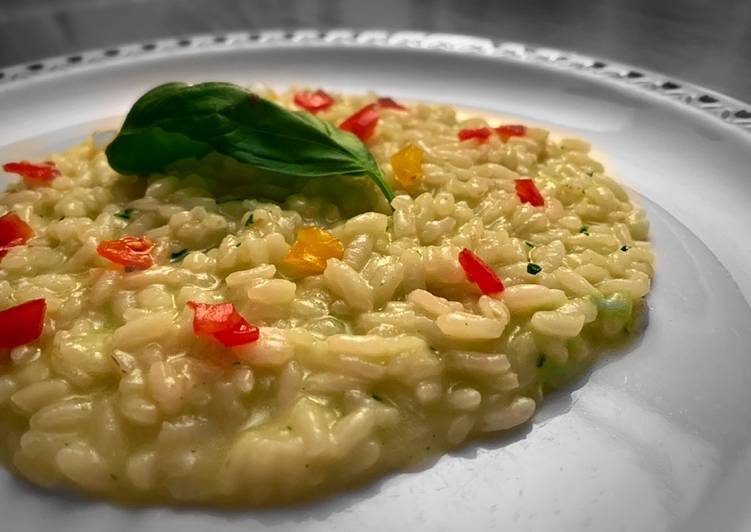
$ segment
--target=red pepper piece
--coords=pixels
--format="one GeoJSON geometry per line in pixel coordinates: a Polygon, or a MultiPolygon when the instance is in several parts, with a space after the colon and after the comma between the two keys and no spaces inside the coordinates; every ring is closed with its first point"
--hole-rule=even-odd
{"type": "Polygon", "coordinates": [[[400,110],[407,111],[406,107],[405,107],[389,97],[378,97],[377,104],[379,108],[400,110]]]}
{"type": "Polygon", "coordinates": [[[459,253],[459,262],[465,272],[467,279],[476,284],[484,294],[489,295],[498,294],[504,290],[504,286],[501,280],[493,270],[483,261],[469,249],[465,248],[459,253]]]}
{"type": "Polygon", "coordinates": [[[146,238],[127,236],[117,240],[101,241],[97,247],[97,253],[101,256],[116,264],[130,268],[140,270],[146,269],[152,266],[154,262],[151,252],[154,246],[153,242],[146,238]]]}
{"type": "Polygon", "coordinates": [[[544,199],[532,179],[515,179],[515,188],[517,195],[522,203],[528,203],[535,207],[544,206],[544,199]]]}
{"type": "Polygon", "coordinates": [[[43,328],[47,305],[45,299],[35,299],[0,312],[0,349],[7,349],[31,343],[41,336],[43,328]]]}
{"type": "Polygon", "coordinates": [[[9,173],[13,173],[21,176],[27,187],[32,188],[45,185],[61,174],[52,162],[47,162],[40,164],[35,164],[28,161],[4,163],[3,170],[9,173]]]}
{"type": "Polygon", "coordinates": [[[486,127],[481,128],[469,128],[460,130],[457,136],[460,141],[464,141],[473,139],[477,139],[481,143],[487,142],[487,140],[491,134],[491,129],[486,127]]]}
{"type": "Polygon", "coordinates": [[[226,347],[231,347],[248,344],[257,341],[260,336],[259,328],[243,320],[242,322],[229,329],[217,332],[212,335],[216,340],[226,347]]]}
{"type": "Polygon", "coordinates": [[[194,311],[193,329],[197,335],[209,335],[226,347],[230,347],[247,344],[256,341],[260,335],[259,329],[245,320],[236,310],[233,304],[229,303],[211,304],[190,301],[186,304],[194,311]]]}
{"type": "Polygon", "coordinates": [[[495,131],[501,138],[505,143],[510,137],[517,136],[525,136],[527,131],[526,127],[523,125],[503,125],[496,128],[495,127],[495,131]]]}
{"type": "Polygon", "coordinates": [[[327,109],[333,105],[334,99],[329,94],[324,91],[319,89],[314,92],[307,91],[295,93],[293,100],[296,105],[312,113],[327,109]]]}
{"type": "Polygon", "coordinates": [[[229,303],[215,304],[211,304],[188,301],[187,304],[194,312],[193,329],[196,334],[213,334],[234,326],[242,321],[242,317],[236,311],[233,304],[229,303]]]}
{"type": "Polygon", "coordinates": [[[377,104],[369,104],[358,111],[345,120],[340,125],[340,129],[353,133],[363,142],[370,138],[373,134],[379,120],[379,115],[377,111],[377,104]]]}
{"type": "Polygon", "coordinates": [[[22,245],[28,241],[33,235],[32,228],[13,212],[10,212],[0,217],[0,259],[6,255],[11,247],[22,245]]]}

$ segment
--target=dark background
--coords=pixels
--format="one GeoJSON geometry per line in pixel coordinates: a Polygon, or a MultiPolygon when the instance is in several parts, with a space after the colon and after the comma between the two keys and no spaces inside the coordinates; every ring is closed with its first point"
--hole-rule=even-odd
{"type": "Polygon", "coordinates": [[[0,67],[102,46],[187,34],[246,29],[312,27],[323,29],[337,27],[392,29],[413,29],[473,34],[570,50],[636,65],[712,88],[747,101],[751,100],[751,0],[547,0],[156,0],[0,0],[0,67]]]}

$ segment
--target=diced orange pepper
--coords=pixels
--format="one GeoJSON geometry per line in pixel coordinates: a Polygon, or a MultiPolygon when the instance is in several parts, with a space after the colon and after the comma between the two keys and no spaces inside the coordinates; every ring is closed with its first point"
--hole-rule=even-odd
{"type": "Polygon", "coordinates": [[[394,154],[391,158],[392,171],[395,179],[404,189],[409,189],[415,186],[419,180],[423,177],[422,164],[424,156],[423,150],[411,143],[406,146],[394,154]]]}
{"type": "Polygon", "coordinates": [[[341,242],[334,236],[326,231],[316,227],[303,227],[298,231],[297,238],[284,260],[285,264],[301,275],[313,275],[322,273],[326,267],[326,261],[330,258],[342,259],[344,248],[341,242]]]}

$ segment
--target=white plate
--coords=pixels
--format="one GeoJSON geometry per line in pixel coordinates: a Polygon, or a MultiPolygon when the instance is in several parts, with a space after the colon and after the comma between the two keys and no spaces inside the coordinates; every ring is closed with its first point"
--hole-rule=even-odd
{"type": "Polygon", "coordinates": [[[642,341],[629,352],[603,359],[585,379],[549,398],[532,424],[511,434],[472,445],[443,458],[426,470],[390,475],[363,488],[303,507],[239,512],[170,508],[128,509],[29,486],[4,471],[0,474],[0,516],[3,530],[101,531],[150,530],[154,531],[307,530],[678,530],[682,531],[741,530],[751,524],[748,496],[751,491],[751,327],[751,247],[747,235],[751,222],[751,114],[743,103],[654,74],[566,53],[466,37],[403,32],[300,31],[201,37],[95,51],[73,58],[61,57],[0,72],[0,160],[36,158],[82,139],[91,129],[114,126],[136,97],[150,87],[167,80],[225,80],[243,83],[259,81],[276,86],[303,84],[359,92],[371,89],[397,98],[438,101],[492,111],[587,138],[606,156],[611,173],[640,194],[651,218],[658,265],[648,329],[642,341]]]}

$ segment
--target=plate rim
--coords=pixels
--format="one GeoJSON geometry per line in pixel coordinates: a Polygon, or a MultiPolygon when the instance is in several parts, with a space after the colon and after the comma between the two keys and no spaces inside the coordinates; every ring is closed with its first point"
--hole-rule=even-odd
{"type": "MultiPolygon", "coordinates": [[[[665,102],[675,101],[681,109],[695,109],[718,125],[724,124],[743,135],[751,133],[751,127],[744,127],[740,124],[731,125],[724,117],[709,109],[697,109],[695,102],[673,94],[676,89],[666,89],[660,85],[660,77],[652,77],[651,85],[643,86],[645,70],[616,71],[606,75],[601,72],[606,68],[630,68],[616,63],[607,63],[602,67],[585,64],[586,60],[597,61],[587,56],[570,54],[582,62],[570,65],[571,57],[556,60],[556,56],[535,55],[541,50],[547,53],[567,53],[548,49],[536,49],[519,43],[497,42],[467,36],[418,32],[421,38],[411,41],[376,43],[357,41],[362,38],[362,33],[353,34],[354,45],[346,38],[340,48],[339,41],[321,43],[321,35],[311,41],[315,48],[329,48],[333,54],[337,48],[390,49],[395,53],[404,50],[414,51],[423,48],[427,51],[452,53],[458,56],[485,57],[490,61],[496,60],[500,62],[524,64],[555,72],[612,82],[613,87],[627,88],[637,94],[651,94],[665,102]],[[495,48],[510,45],[523,47],[510,50],[495,48]],[[628,76],[633,71],[644,75],[641,77],[628,76]],[[491,42],[492,49],[485,48],[485,41],[491,42]],[[440,37],[434,40],[425,40],[435,36],[440,37]]],[[[28,70],[20,64],[24,74],[12,80],[0,79],[0,95],[4,89],[15,91],[33,83],[57,80],[57,76],[74,77],[82,73],[102,73],[100,68],[131,63],[142,66],[150,60],[159,60],[170,57],[174,54],[184,57],[215,52],[219,53],[245,49],[280,49],[286,45],[305,46],[307,41],[294,40],[288,31],[281,38],[273,36],[262,44],[256,44],[266,32],[238,32],[231,34],[204,34],[181,38],[167,38],[156,41],[145,41],[123,45],[115,48],[103,48],[81,53],[91,55],[68,65],[67,56],[46,59],[52,63],[41,68],[28,70]],[[254,34],[258,35],[257,39],[246,42],[241,39],[254,34]],[[228,42],[227,35],[239,36],[238,40],[228,42]],[[227,40],[216,43],[211,42],[219,36],[227,40]],[[144,50],[138,50],[147,44],[155,45],[144,50]],[[107,52],[117,48],[117,53],[107,52]]],[[[408,33],[413,36],[415,32],[387,32],[383,35],[388,39],[398,34],[408,33]]],[[[704,91],[697,86],[685,84],[678,88],[684,90],[688,87],[704,91]]],[[[744,462],[742,457],[735,461],[735,466],[741,466],[744,462]]],[[[107,514],[112,510],[113,504],[106,502],[107,514]]],[[[143,521],[148,524],[154,518],[150,516],[143,521]]],[[[159,521],[154,521],[151,526],[159,526],[159,521]]],[[[158,506],[157,510],[162,511],[166,507],[158,506]]],[[[708,90],[699,94],[713,94],[708,90]]],[[[87,522],[81,521],[82,525],[89,526],[87,522]]],[[[726,270],[724,262],[718,260],[726,270]]]]}
{"type": "Polygon", "coordinates": [[[403,30],[337,28],[333,29],[300,28],[296,29],[267,29],[202,33],[136,41],[11,65],[0,69],[0,90],[22,85],[26,81],[39,80],[55,73],[74,73],[91,67],[127,61],[138,61],[162,55],[194,53],[198,51],[212,51],[300,46],[360,48],[374,47],[382,49],[440,51],[454,54],[486,57],[507,60],[560,70],[582,73],[672,101],[701,112],[719,122],[733,126],[751,136],[751,104],[706,87],[629,64],[581,53],[515,41],[500,40],[465,34],[403,30]]]}

